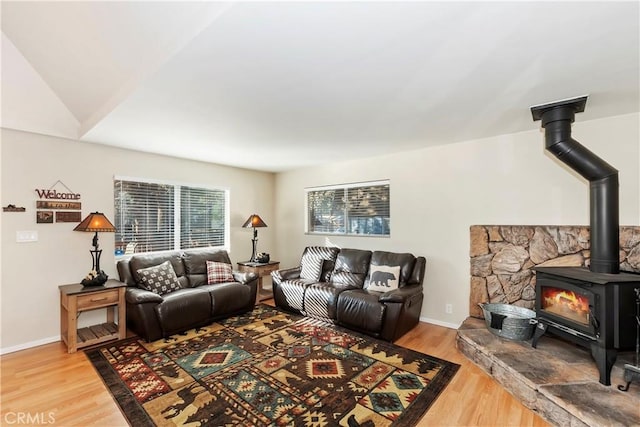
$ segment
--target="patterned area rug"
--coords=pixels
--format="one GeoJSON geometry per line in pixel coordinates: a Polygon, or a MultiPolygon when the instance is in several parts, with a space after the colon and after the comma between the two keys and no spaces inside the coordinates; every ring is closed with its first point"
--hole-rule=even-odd
{"type": "Polygon", "coordinates": [[[457,372],[459,365],[358,334],[329,324],[287,313],[265,305],[259,305],[252,312],[218,322],[204,328],[150,343],[134,337],[85,351],[132,426],[227,425],[260,426],[403,426],[415,425],[457,372]]]}

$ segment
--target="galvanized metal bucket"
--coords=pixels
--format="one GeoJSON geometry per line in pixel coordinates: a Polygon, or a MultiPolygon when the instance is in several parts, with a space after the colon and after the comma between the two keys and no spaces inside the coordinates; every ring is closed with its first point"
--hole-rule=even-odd
{"type": "Polygon", "coordinates": [[[526,308],[506,304],[488,303],[479,304],[483,312],[487,329],[494,334],[501,337],[513,340],[527,340],[532,337],[536,322],[536,312],[526,308]]]}

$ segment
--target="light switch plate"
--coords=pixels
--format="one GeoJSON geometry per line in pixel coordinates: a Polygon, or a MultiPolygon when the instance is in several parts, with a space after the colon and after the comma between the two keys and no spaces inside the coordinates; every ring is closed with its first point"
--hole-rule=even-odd
{"type": "Polygon", "coordinates": [[[38,232],[33,230],[34,231],[16,231],[16,242],[34,242],[38,241],[38,232]]]}

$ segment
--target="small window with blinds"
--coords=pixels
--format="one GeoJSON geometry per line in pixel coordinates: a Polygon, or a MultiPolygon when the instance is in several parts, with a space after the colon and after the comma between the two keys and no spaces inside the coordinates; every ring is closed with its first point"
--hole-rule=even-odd
{"type": "Polygon", "coordinates": [[[201,188],[183,185],[115,178],[114,183],[115,225],[117,230],[115,235],[116,243],[116,255],[205,247],[226,247],[228,239],[228,190],[201,188]]]}
{"type": "Polygon", "coordinates": [[[312,234],[364,235],[373,236],[390,236],[390,188],[389,181],[377,181],[353,184],[348,184],[309,188],[305,189],[306,195],[306,201],[307,223],[306,232],[312,234]]]}

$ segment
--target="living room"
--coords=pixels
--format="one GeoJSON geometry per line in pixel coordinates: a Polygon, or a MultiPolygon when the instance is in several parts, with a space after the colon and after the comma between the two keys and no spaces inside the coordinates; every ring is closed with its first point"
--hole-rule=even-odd
{"type": "MultiPolygon", "coordinates": [[[[291,140],[302,134],[305,143],[285,145],[276,138],[262,138],[248,150],[233,141],[233,127],[249,127],[248,136],[268,131],[249,125],[257,112],[242,116],[243,109],[228,96],[229,113],[211,111],[211,121],[202,123],[202,133],[189,134],[195,145],[189,149],[180,134],[164,127],[162,114],[152,110],[140,112],[128,103],[152,86],[144,85],[163,71],[161,64],[177,66],[173,59],[198,31],[216,22],[226,29],[225,14],[194,24],[188,35],[176,32],[173,48],[150,60],[154,67],[128,75],[96,106],[81,105],[83,91],[58,80],[61,71],[38,68],[47,58],[20,29],[26,12],[12,2],[3,2],[1,187],[3,206],[26,207],[26,212],[4,212],[1,218],[2,355],[60,341],[59,285],[79,282],[91,268],[91,234],[72,231],[77,223],[36,223],[36,189],[49,189],[59,181],[81,197],[82,217],[97,210],[114,219],[114,177],[127,177],[228,189],[228,250],[234,264],[251,257],[251,231],[241,226],[250,214],[258,213],[269,227],[260,229],[258,251],[267,252],[284,267],[297,266],[304,247],[314,245],[414,253],[427,259],[421,321],[456,330],[469,314],[469,228],[477,224],[588,225],[588,184],[547,153],[539,123],[532,121],[529,106],[590,93],[585,113],[577,114],[572,136],[620,171],[620,225],[640,225],[640,93],[638,79],[638,3],[632,2],[609,6],[595,2],[585,13],[584,4],[575,3],[576,12],[600,16],[603,25],[590,24],[584,19],[561,17],[584,30],[562,47],[575,48],[572,52],[541,43],[537,51],[521,54],[535,64],[522,71],[515,51],[507,51],[463,65],[472,71],[457,74],[447,88],[421,87],[421,77],[442,66],[436,61],[458,59],[468,53],[450,56],[435,52],[433,60],[414,64],[416,69],[393,76],[400,82],[390,94],[366,95],[376,86],[359,78],[362,68],[349,68],[348,83],[355,87],[348,97],[338,96],[334,113],[328,105],[316,105],[307,112],[319,118],[311,127],[318,130],[355,115],[360,121],[341,131],[341,139],[325,144],[329,131],[311,137],[304,128],[307,117],[290,110],[292,119],[268,115],[268,104],[260,113],[291,127],[291,140]],[[306,234],[305,188],[380,180],[390,180],[391,235],[387,237],[306,234]],[[122,119],[130,114],[144,125],[157,127],[174,142],[149,153],[150,138],[122,119]],[[37,231],[37,242],[16,242],[16,232],[37,231]],[[435,117],[433,130],[424,127],[417,118],[421,113],[435,117]],[[406,123],[397,109],[410,101],[420,106],[408,112],[406,123]],[[394,118],[392,133],[379,128],[385,113],[394,118]],[[127,145],[126,140],[139,135],[138,148],[127,145]],[[467,102],[479,109],[476,117],[463,105],[467,102]],[[607,43],[601,50],[591,51],[586,45],[607,43]],[[206,129],[217,125],[222,128],[208,135],[206,129]],[[500,133],[485,133],[497,123],[500,133]],[[362,105],[350,104],[352,98],[362,98],[362,105]],[[119,139],[118,128],[131,133],[119,139]],[[351,109],[363,108],[366,114],[355,114],[351,109]],[[456,91],[463,84],[474,91],[456,91]],[[196,142],[210,137],[210,146],[196,142]],[[503,98],[519,102],[504,106],[503,98]],[[383,132],[380,141],[374,139],[375,132],[383,132]],[[479,60],[499,64],[492,68],[479,60]]],[[[253,90],[261,102],[282,89],[294,92],[314,80],[283,82],[269,91],[269,78],[245,82],[246,91],[253,90]]],[[[114,234],[100,232],[101,265],[110,278],[117,278],[114,234]]],[[[380,69],[369,78],[391,78],[392,71],[380,69]]],[[[80,324],[95,320],[88,312],[78,320],[80,324]]],[[[359,58],[374,70],[378,62],[367,63],[372,54],[359,58]]],[[[306,53],[291,42],[292,56],[306,53]]],[[[161,102],[174,103],[170,90],[161,102]]],[[[182,115],[200,114],[187,107],[182,115]]],[[[315,64],[318,76],[328,71],[315,64]]],[[[63,46],[57,51],[73,57],[63,46]]],[[[390,39],[403,35],[397,28],[390,39]]],[[[402,43],[390,45],[401,52],[402,43]]],[[[73,65],[92,61],[85,57],[73,65]]],[[[225,98],[224,88],[214,88],[225,98]]],[[[423,54],[413,49],[408,56],[423,54]]],[[[462,68],[452,65],[451,74],[462,68]]],[[[471,36],[456,43],[473,41],[471,36]]],[[[319,93],[308,93],[309,101],[319,93]]],[[[266,35],[274,28],[262,28],[266,35]]],[[[491,19],[502,13],[494,10],[491,19]]],[[[285,100],[276,96],[274,104],[285,100]]]]}

